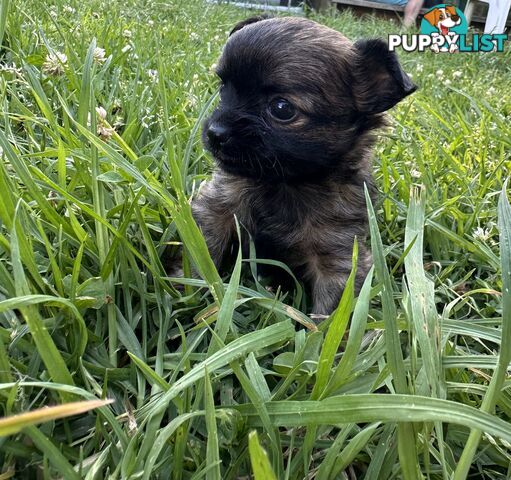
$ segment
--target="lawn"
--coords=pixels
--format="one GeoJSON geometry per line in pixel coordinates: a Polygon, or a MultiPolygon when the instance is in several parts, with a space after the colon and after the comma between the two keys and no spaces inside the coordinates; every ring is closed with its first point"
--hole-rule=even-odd
{"type": "MultiPolygon", "coordinates": [[[[311,303],[298,284],[292,293],[268,288],[258,279],[256,253],[237,261],[231,274],[221,277],[212,264],[203,239],[191,216],[189,200],[214,166],[200,142],[200,123],[216,100],[215,62],[232,26],[250,12],[195,0],[81,0],[3,0],[0,9],[0,32],[5,25],[0,61],[0,416],[0,479],[235,479],[239,478],[274,479],[511,479],[511,211],[504,189],[511,165],[511,52],[462,54],[400,53],[401,62],[421,89],[390,112],[390,128],[381,132],[375,153],[374,171],[380,195],[370,211],[374,267],[356,300],[348,287],[335,314],[316,325],[306,314],[311,303]],[[176,253],[183,244],[183,277],[169,277],[164,268],[168,252],[176,253]]],[[[344,14],[313,17],[355,39],[400,32],[399,22],[344,14]]]]}

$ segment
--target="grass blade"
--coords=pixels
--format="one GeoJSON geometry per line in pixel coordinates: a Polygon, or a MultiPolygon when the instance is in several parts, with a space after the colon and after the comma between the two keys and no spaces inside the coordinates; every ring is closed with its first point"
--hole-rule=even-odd
{"type": "Polygon", "coordinates": [[[47,436],[46,437],[36,426],[27,426],[24,431],[30,438],[36,447],[47,457],[51,464],[53,464],[62,476],[67,480],[80,480],[80,477],[70,464],[66,458],[47,436]]]}
{"type": "Polygon", "coordinates": [[[204,377],[205,379],[205,414],[207,433],[206,461],[209,468],[206,475],[206,480],[220,480],[221,476],[220,465],[221,463],[219,455],[218,436],[215,412],[215,407],[211,382],[206,368],[204,377]]]}
{"type": "MultiPolygon", "coordinates": [[[[384,422],[427,422],[440,421],[479,429],[501,438],[508,442],[511,441],[511,427],[509,423],[497,418],[490,414],[457,402],[413,395],[387,394],[357,394],[331,397],[320,401],[294,401],[290,400],[270,402],[266,403],[267,410],[275,426],[295,427],[306,425],[331,425],[349,423],[384,422]]],[[[233,407],[247,417],[248,425],[253,427],[260,426],[261,422],[256,410],[252,405],[246,404],[233,407]]]]}
{"type": "MultiPolygon", "coordinates": [[[[393,297],[393,289],[383,250],[383,246],[377,223],[375,214],[367,188],[365,186],[365,193],[369,219],[372,249],[377,277],[383,284],[382,297],[382,304],[385,329],[385,340],[387,348],[387,358],[393,381],[397,393],[406,394],[408,390],[399,333],[396,320],[397,312],[393,297]]],[[[404,480],[414,480],[421,477],[418,463],[415,433],[411,425],[401,424],[398,427],[398,442],[400,462],[404,480]]]]}
{"type": "Polygon", "coordinates": [[[0,48],[2,45],[4,36],[6,28],[9,10],[10,2],[10,0],[3,0],[0,5],[0,48]]]}
{"type": "Polygon", "coordinates": [[[355,239],[352,257],[352,269],[347,281],[338,307],[333,314],[332,319],[327,331],[320,355],[316,376],[316,381],[310,399],[314,400],[322,398],[325,393],[325,389],[330,377],[335,356],[338,350],[351,315],[354,298],[354,287],[357,268],[358,250],[358,245],[355,239]]]}
{"type": "Polygon", "coordinates": [[[184,389],[193,384],[203,377],[205,368],[212,372],[221,367],[226,365],[235,360],[243,357],[250,352],[258,350],[270,345],[288,340],[294,336],[294,328],[290,320],[285,321],[265,328],[261,330],[250,333],[239,339],[235,340],[218,351],[196,366],[180,379],[166,392],[159,398],[148,403],[141,413],[146,416],[155,414],[158,411],[167,407],[170,401],[184,389]]]}
{"type": "Polygon", "coordinates": [[[276,480],[276,476],[272,469],[266,451],[261,447],[256,430],[249,433],[249,447],[250,459],[255,480],[276,480]]]}
{"type": "Polygon", "coordinates": [[[8,417],[0,418],[0,436],[11,435],[20,431],[27,426],[34,425],[53,420],[83,413],[96,408],[110,404],[114,400],[91,400],[87,401],[71,402],[66,404],[48,407],[14,415],[8,417]]]}
{"type": "MultiPolygon", "coordinates": [[[[507,182],[505,182],[499,198],[498,209],[498,222],[500,234],[500,246],[502,281],[502,340],[497,364],[481,406],[481,412],[493,412],[505,381],[511,359],[511,315],[511,209],[506,192],[507,182]]],[[[454,474],[454,480],[464,480],[467,476],[482,435],[482,429],[472,429],[454,474]]]]}

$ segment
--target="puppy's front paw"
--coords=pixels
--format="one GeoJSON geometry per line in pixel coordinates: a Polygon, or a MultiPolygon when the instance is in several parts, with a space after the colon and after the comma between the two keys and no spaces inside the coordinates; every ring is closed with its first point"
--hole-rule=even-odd
{"type": "Polygon", "coordinates": [[[430,47],[431,49],[434,53],[439,53],[440,49],[438,45],[439,44],[434,44],[430,47]]]}
{"type": "Polygon", "coordinates": [[[458,45],[456,44],[451,44],[449,48],[449,52],[452,53],[456,52],[457,50],[458,52],[458,45]]]}

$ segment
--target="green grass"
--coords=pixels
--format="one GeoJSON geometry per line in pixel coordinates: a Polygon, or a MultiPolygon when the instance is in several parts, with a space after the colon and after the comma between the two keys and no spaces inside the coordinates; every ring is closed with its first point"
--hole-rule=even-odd
{"type": "MultiPolygon", "coordinates": [[[[212,162],[200,145],[200,121],[210,108],[217,85],[212,68],[233,25],[249,13],[196,0],[60,1],[20,0],[1,3],[0,34],[4,30],[0,84],[0,410],[2,417],[35,410],[23,424],[7,418],[15,433],[0,438],[0,478],[173,479],[303,479],[505,479],[511,477],[511,258],[511,210],[503,186],[511,166],[511,55],[508,47],[505,53],[443,55],[402,53],[401,61],[421,89],[391,112],[392,128],[381,134],[375,154],[375,176],[381,193],[377,204],[369,207],[374,267],[357,300],[347,287],[336,314],[316,327],[305,314],[308,300],[299,287],[292,293],[271,292],[257,281],[255,258],[238,258],[232,274],[221,278],[211,262],[203,238],[191,218],[189,199],[211,172],[212,162]],[[59,418],[36,411],[45,406],[105,398],[115,400],[89,413],[59,418]],[[185,278],[167,278],[162,255],[168,246],[176,251],[183,242],[185,278]],[[200,271],[201,280],[190,276],[191,264],[200,271]]],[[[400,31],[397,22],[345,14],[315,18],[355,39],[400,31]]]]}

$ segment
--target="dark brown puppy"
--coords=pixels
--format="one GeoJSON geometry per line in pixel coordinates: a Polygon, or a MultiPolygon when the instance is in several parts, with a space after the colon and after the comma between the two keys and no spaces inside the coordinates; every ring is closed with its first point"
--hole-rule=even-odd
{"type": "Polygon", "coordinates": [[[263,19],[256,17],[237,25],[227,43],[218,64],[217,72],[222,82],[220,104],[204,125],[203,139],[206,147],[214,156],[217,166],[212,179],[202,187],[192,205],[194,216],[204,234],[213,259],[219,267],[236,236],[234,214],[254,239],[259,258],[271,258],[283,261],[309,285],[313,300],[313,314],[329,314],[336,307],[351,268],[351,256],[355,236],[359,243],[358,286],[363,281],[371,262],[371,256],[365,245],[367,222],[364,182],[372,189],[370,152],[373,141],[372,131],[383,124],[383,113],[415,90],[415,86],[400,67],[397,58],[382,40],[370,40],[353,43],[336,31],[303,18],[281,18],[263,19]]]}

